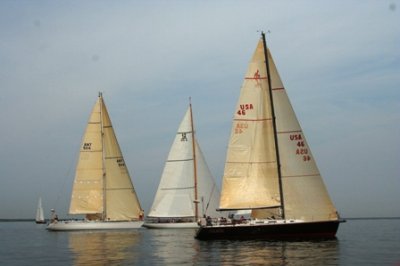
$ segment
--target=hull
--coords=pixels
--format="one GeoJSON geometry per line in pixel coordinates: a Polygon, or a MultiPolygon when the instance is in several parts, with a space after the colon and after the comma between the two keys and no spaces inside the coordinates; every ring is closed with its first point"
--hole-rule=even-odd
{"type": "Polygon", "coordinates": [[[199,228],[199,226],[197,223],[193,222],[189,222],[187,223],[144,223],[143,227],[145,227],[151,229],[174,229],[195,228],[199,228]]]}
{"type": "Polygon", "coordinates": [[[46,221],[44,220],[36,220],[35,223],[38,224],[46,224],[46,221]]]}
{"type": "Polygon", "coordinates": [[[60,221],[58,222],[49,224],[46,229],[50,231],[66,231],[89,230],[106,230],[127,229],[135,229],[139,228],[143,225],[144,221],[132,221],[114,222],[92,221],[60,221]]]}
{"type": "Polygon", "coordinates": [[[196,233],[195,239],[203,240],[227,239],[238,240],[256,240],[258,239],[263,240],[286,239],[324,239],[335,238],[336,233],[340,222],[338,219],[334,221],[304,222],[283,223],[269,224],[246,224],[228,225],[206,226],[201,227],[196,233]]]}

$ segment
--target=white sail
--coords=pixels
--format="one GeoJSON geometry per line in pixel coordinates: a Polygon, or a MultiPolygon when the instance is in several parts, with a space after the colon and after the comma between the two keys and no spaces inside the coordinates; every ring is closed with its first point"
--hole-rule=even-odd
{"type": "Polygon", "coordinates": [[[43,222],[45,221],[43,209],[42,205],[42,201],[40,197],[39,199],[37,208],[35,221],[38,222],[43,222]]]}
{"type": "Polygon", "coordinates": [[[91,219],[100,219],[110,221],[120,221],[138,219],[141,214],[141,208],[126,166],[111,123],[103,98],[100,94],[90,116],[88,124],[82,142],[71,199],[70,208],[70,214],[86,214],[86,218],[91,219]]]}
{"type": "MultiPolygon", "coordinates": [[[[263,42],[260,40],[250,62],[242,87],[238,103],[235,112],[232,130],[228,148],[223,180],[220,205],[220,209],[253,209],[253,216],[259,218],[278,213],[277,209],[271,211],[269,208],[280,207],[282,202],[279,190],[279,176],[277,162],[273,122],[267,77],[263,42]]],[[[291,105],[272,58],[268,52],[274,108],[276,119],[277,136],[281,169],[284,210],[287,219],[300,219],[307,221],[337,219],[336,209],[331,201],[303,133],[291,105]]]]}
{"type": "Polygon", "coordinates": [[[218,205],[219,193],[212,176],[208,168],[203,155],[196,140],[195,143],[195,151],[193,151],[193,136],[190,106],[180,124],[171,148],[164,168],[156,195],[150,211],[148,217],[171,218],[176,217],[178,218],[203,216],[203,214],[212,215],[217,215],[215,211],[218,205]],[[196,159],[197,195],[196,200],[195,175],[194,159],[196,159]],[[198,204],[198,214],[195,213],[195,204],[198,204]]]}

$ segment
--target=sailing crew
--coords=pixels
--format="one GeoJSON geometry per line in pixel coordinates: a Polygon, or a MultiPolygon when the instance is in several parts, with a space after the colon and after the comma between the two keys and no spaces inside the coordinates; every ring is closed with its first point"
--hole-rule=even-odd
{"type": "Polygon", "coordinates": [[[50,222],[53,223],[57,222],[58,220],[58,216],[55,211],[55,209],[51,209],[51,218],[50,222]]]}

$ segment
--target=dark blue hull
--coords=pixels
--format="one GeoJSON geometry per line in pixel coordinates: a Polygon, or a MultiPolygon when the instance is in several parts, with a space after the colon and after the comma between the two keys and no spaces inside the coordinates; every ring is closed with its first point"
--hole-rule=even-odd
{"type": "Polygon", "coordinates": [[[284,239],[325,239],[334,238],[338,229],[339,224],[343,220],[337,220],[335,221],[303,222],[299,223],[272,224],[248,225],[238,225],[216,226],[209,226],[201,227],[197,232],[195,238],[201,240],[227,239],[232,240],[252,240],[259,239],[263,240],[284,239]]]}

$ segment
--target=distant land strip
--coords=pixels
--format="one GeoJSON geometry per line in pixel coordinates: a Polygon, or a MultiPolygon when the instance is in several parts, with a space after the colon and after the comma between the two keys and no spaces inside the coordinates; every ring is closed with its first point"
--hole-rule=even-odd
{"type": "Polygon", "coordinates": [[[28,219],[16,218],[18,219],[0,219],[0,222],[35,222],[35,219],[34,218],[28,219]]]}
{"type": "Polygon", "coordinates": [[[379,220],[396,219],[400,219],[400,217],[347,217],[343,219],[348,220],[379,220]]]}
{"type": "MultiPolygon", "coordinates": [[[[396,219],[400,219],[400,215],[399,217],[340,217],[346,220],[383,220],[396,219]]],[[[20,218],[8,219],[0,218],[0,222],[35,222],[35,219],[33,218],[20,218]]],[[[67,220],[69,219],[64,219],[67,220]]]]}

